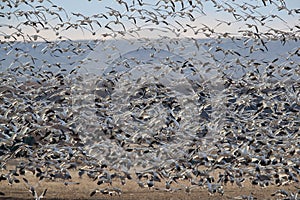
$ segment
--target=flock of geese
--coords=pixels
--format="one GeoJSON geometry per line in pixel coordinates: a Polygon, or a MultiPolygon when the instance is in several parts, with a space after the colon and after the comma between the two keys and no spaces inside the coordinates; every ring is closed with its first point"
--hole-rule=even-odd
{"type": "MultiPolygon", "coordinates": [[[[269,198],[299,200],[300,188],[294,185],[299,184],[300,170],[300,95],[299,47],[290,49],[281,57],[271,58],[259,56],[276,49],[270,47],[271,41],[278,41],[282,47],[298,41],[300,28],[298,24],[300,8],[291,8],[282,0],[239,1],[191,0],[150,1],[142,0],[98,2],[102,12],[87,16],[83,13],[73,12],[48,0],[2,0],[0,7],[0,49],[5,54],[0,54],[0,158],[0,183],[9,185],[23,184],[36,200],[47,197],[48,187],[40,195],[26,177],[29,172],[42,181],[62,181],[66,186],[81,183],[72,181],[74,169],[79,178],[86,176],[99,186],[91,189],[90,195],[122,195],[122,187],[115,187],[116,181],[123,186],[128,182],[135,182],[137,187],[171,192],[181,190],[189,193],[205,187],[210,195],[226,195],[226,186],[230,184],[241,189],[246,183],[264,188],[273,185],[279,186],[277,191],[269,198]],[[181,76],[188,66],[195,77],[203,65],[208,73],[212,69],[218,69],[218,79],[222,81],[222,87],[215,87],[214,79],[207,81],[190,80],[188,76],[181,81],[167,80],[177,86],[188,81],[189,93],[183,94],[163,84],[151,73],[137,73],[139,77],[133,81],[128,74],[133,73],[131,69],[125,72],[113,70],[104,75],[86,79],[78,70],[88,61],[82,57],[106,41],[119,39],[142,43],[148,48],[150,42],[160,43],[163,39],[165,49],[181,56],[189,55],[188,61],[175,63],[167,59],[151,68],[161,77],[167,77],[172,72],[181,76]],[[188,54],[180,41],[186,36],[191,45],[205,49],[210,60],[206,61],[188,54]],[[79,31],[88,41],[71,39],[70,33],[79,31]],[[215,22],[205,23],[211,8],[216,14],[215,22]],[[241,74],[235,79],[235,68],[243,69],[241,74]],[[170,50],[169,43],[177,44],[179,48],[170,50]],[[279,187],[292,184],[289,192],[279,187]],[[22,43],[30,44],[30,48],[19,48],[22,43]],[[224,40],[232,42],[230,48],[224,44],[224,40]],[[153,34],[158,39],[152,40],[146,38],[153,34]],[[8,169],[12,161],[16,162],[13,169],[8,169]],[[226,17],[218,18],[220,12],[226,17]],[[222,30],[229,27],[232,32],[222,30]],[[206,39],[197,40],[198,36],[206,39]]],[[[256,199],[255,194],[229,198],[242,199],[256,199]]],[[[107,47],[114,49],[117,54],[127,53],[115,47],[107,47]]],[[[151,61],[140,66],[151,66],[151,61]]],[[[5,192],[0,192],[0,196],[6,196],[5,192]]],[[[131,58],[138,62],[139,57],[131,58]]]]}

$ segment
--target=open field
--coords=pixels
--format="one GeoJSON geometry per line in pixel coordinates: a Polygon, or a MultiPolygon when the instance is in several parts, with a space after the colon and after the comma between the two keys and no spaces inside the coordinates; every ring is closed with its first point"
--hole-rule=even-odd
{"type": "MultiPolygon", "coordinates": [[[[262,188],[258,186],[254,186],[246,182],[244,183],[244,187],[240,188],[235,185],[227,184],[224,188],[224,195],[216,194],[210,195],[206,187],[192,187],[191,192],[187,193],[184,188],[185,181],[172,184],[173,192],[156,189],[159,188],[164,188],[164,182],[155,184],[154,188],[140,188],[135,181],[127,181],[125,185],[121,185],[118,181],[113,182],[111,186],[107,184],[97,185],[97,181],[94,181],[85,175],[80,178],[75,171],[71,171],[72,179],[67,182],[57,179],[53,181],[45,180],[38,182],[38,179],[30,172],[26,172],[26,175],[22,176],[23,175],[18,176],[20,182],[9,185],[7,181],[1,181],[0,187],[0,191],[6,195],[0,195],[0,199],[34,199],[28,188],[23,180],[23,177],[27,179],[30,185],[34,186],[39,196],[47,188],[47,192],[44,199],[110,199],[114,200],[119,199],[144,199],[146,200],[163,199],[167,200],[176,199],[242,199],[243,195],[248,196],[253,195],[251,196],[257,199],[284,199],[285,197],[278,194],[274,195],[275,192],[282,189],[294,193],[300,192],[299,186],[298,182],[290,185],[278,186],[272,185],[268,187],[262,188]],[[89,195],[96,189],[103,189],[106,188],[120,188],[123,192],[119,195],[115,194],[111,195],[98,193],[92,196],[89,195]]],[[[6,174],[3,170],[1,173],[6,174]]]]}

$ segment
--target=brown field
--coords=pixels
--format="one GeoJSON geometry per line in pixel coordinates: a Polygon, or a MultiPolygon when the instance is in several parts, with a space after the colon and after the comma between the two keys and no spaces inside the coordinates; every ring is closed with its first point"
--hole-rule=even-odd
{"type": "MultiPolygon", "coordinates": [[[[162,188],[164,187],[164,183],[156,184],[154,188],[149,189],[147,188],[139,188],[136,182],[132,181],[128,181],[124,186],[117,182],[113,182],[112,186],[107,184],[97,185],[97,181],[93,181],[85,175],[80,179],[76,172],[72,171],[72,180],[69,182],[75,182],[80,184],[72,184],[66,186],[62,180],[58,181],[48,181],[44,180],[39,183],[37,178],[30,172],[26,172],[26,176],[19,176],[20,183],[15,183],[9,186],[7,181],[0,181],[0,191],[6,195],[0,195],[0,199],[34,199],[25,184],[22,178],[26,177],[31,185],[35,186],[38,194],[41,194],[44,189],[48,189],[44,199],[110,199],[114,200],[119,199],[139,199],[150,200],[163,199],[164,200],[181,199],[241,199],[241,195],[248,195],[252,194],[252,196],[258,199],[283,199],[283,197],[277,196],[272,196],[272,194],[280,189],[284,189],[293,192],[298,191],[299,184],[295,183],[290,185],[278,187],[274,185],[264,188],[258,186],[254,186],[248,183],[244,183],[244,187],[239,188],[235,185],[230,184],[224,187],[225,192],[223,196],[219,194],[210,195],[206,188],[196,187],[189,193],[185,192],[183,185],[179,184],[172,184],[172,188],[180,188],[180,190],[171,192],[155,189],[155,187],[162,188]],[[103,189],[109,187],[117,187],[122,190],[122,195],[115,195],[111,196],[98,193],[91,197],[90,194],[95,189],[103,189]]],[[[4,174],[5,170],[0,173],[4,174]]]]}

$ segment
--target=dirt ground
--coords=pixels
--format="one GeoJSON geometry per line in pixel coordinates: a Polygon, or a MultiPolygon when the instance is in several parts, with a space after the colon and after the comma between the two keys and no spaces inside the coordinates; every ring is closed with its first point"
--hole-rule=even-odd
{"type": "MultiPolygon", "coordinates": [[[[242,199],[242,195],[248,196],[251,195],[258,199],[285,199],[281,196],[272,196],[272,194],[281,189],[291,192],[295,192],[299,190],[299,182],[291,185],[278,187],[274,185],[264,188],[258,186],[254,186],[248,183],[244,183],[244,187],[240,188],[235,185],[230,184],[224,187],[224,195],[217,194],[211,195],[207,190],[207,188],[196,187],[192,189],[190,193],[186,192],[183,185],[179,184],[172,184],[172,188],[180,189],[172,192],[155,189],[155,187],[160,188],[164,188],[164,182],[160,185],[156,184],[154,188],[142,188],[138,187],[137,183],[133,181],[129,182],[129,180],[124,186],[117,182],[113,182],[112,186],[107,184],[97,185],[97,181],[93,181],[86,176],[80,178],[75,171],[71,173],[73,179],[67,185],[62,181],[48,181],[44,180],[39,182],[37,178],[30,173],[32,172],[26,172],[26,176],[18,176],[20,182],[9,185],[7,181],[0,181],[0,193],[1,191],[0,199],[34,199],[23,179],[24,177],[28,180],[29,184],[35,187],[37,192],[40,195],[47,188],[47,192],[44,199],[91,199],[109,199],[113,200],[122,199],[130,199],[153,200],[159,199],[166,200],[208,199],[242,199]],[[122,195],[111,195],[113,196],[97,193],[91,197],[90,194],[96,189],[103,189],[109,187],[109,188],[116,187],[122,190],[122,195]]],[[[5,173],[3,170],[1,173],[5,173]]]]}

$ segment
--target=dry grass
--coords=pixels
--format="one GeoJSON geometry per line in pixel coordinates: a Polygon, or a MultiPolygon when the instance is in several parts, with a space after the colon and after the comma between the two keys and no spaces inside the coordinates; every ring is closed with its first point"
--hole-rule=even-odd
{"type": "MultiPolygon", "coordinates": [[[[26,172],[26,176],[19,176],[20,183],[15,183],[9,186],[7,181],[2,181],[0,184],[0,192],[5,193],[5,196],[0,196],[0,199],[34,199],[24,183],[23,178],[25,177],[31,185],[36,186],[37,193],[41,194],[44,189],[48,189],[44,199],[123,199],[143,199],[148,200],[165,199],[167,200],[176,199],[237,199],[242,195],[249,195],[251,194],[258,199],[278,199],[278,197],[270,195],[280,189],[284,189],[293,192],[297,191],[296,184],[285,186],[274,186],[274,185],[264,188],[245,183],[243,188],[239,188],[235,185],[228,185],[223,188],[225,192],[223,196],[219,194],[210,195],[206,188],[202,188],[198,187],[193,189],[190,193],[186,193],[182,185],[180,184],[173,184],[173,188],[180,188],[182,189],[172,192],[168,192],[160,190],[144,188],[139,188],[137,184],[133,181],[128,181],[123,187],[120,183],[114,182],[112,186],[105,184],[98,186],[96,181],[91,180],[86,175],[80,178],[74,170],[71,174],[72,178],[71,182],[77,182],[80,184],[72,184],[66,186],[62,180],[50,181],[43,180],[38,183],[38,179],[30,172],[26,172]],[[122,194],[120,196],[116,195],[112,196],[98,193],[91,197],[90,194],[95,189],[102,189],[107,187],[117,187],[122,190],[122,194]]],[[[164,187],[163,183],[160,185],[156,184],[156,187],[164,187]]],[[[5,174],[5,171],[0,172],[5,174]]]]}

